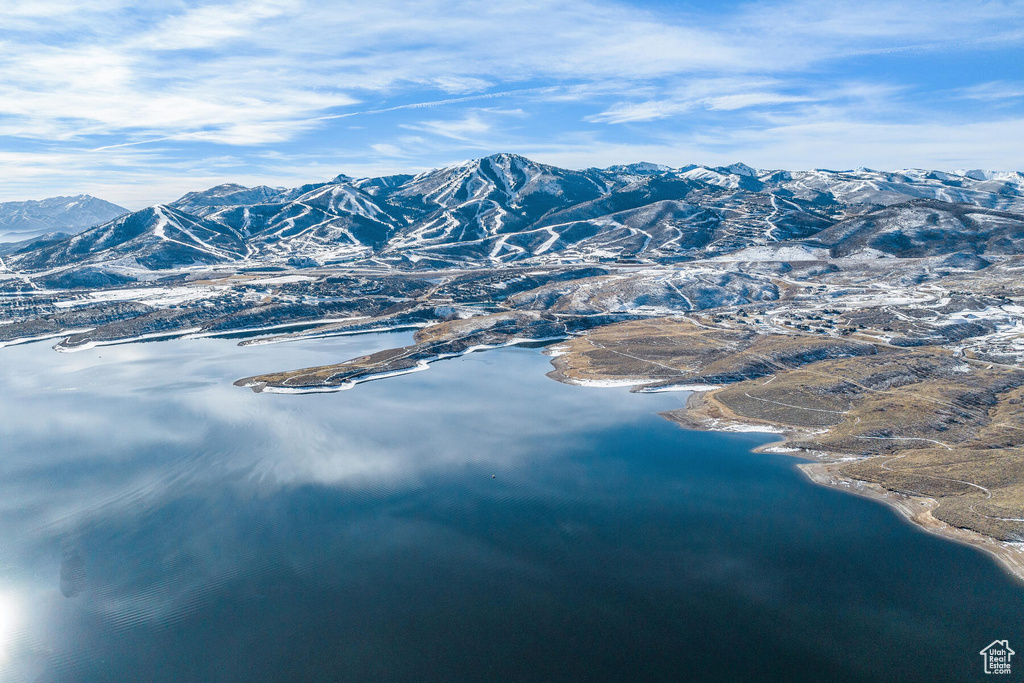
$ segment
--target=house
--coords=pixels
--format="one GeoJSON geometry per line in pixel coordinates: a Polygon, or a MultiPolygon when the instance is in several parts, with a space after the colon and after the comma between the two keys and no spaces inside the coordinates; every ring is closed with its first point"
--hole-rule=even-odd
{"type": "Polygon", "coordinates": [[[1007,640],[995,640],[980,652],[984,659],[984,674],[1011,674],[1011,666],[1010,659],[1015,653],[1009,646],[1007,640]]]}

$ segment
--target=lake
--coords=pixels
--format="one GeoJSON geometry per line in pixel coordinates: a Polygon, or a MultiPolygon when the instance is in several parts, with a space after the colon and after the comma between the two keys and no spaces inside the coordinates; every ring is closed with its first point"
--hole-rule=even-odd
{"type": "Polygon", "coordinates": [[[1023,647],[1024,588],[977,550],[924,534],[876,502],[810,484],[788,456],[751,453],[771,435],[687,432],[656,414],[682,405],[684,394],[630,394],[626,389],[569,387],[547,379],[548,359],[535,349],[500,349],[438,363],[427,371],[360,385],[348,392],[302,395],[255,394],[230,384],[242,376],[334,362],[410,341],[405,333],[238,347],[233,340],[198,339],[104,347],[60,355],[42,343],[0,349],[0,681],[936,681],[985,679],[979,651],[996,638],[1023,647]]]}

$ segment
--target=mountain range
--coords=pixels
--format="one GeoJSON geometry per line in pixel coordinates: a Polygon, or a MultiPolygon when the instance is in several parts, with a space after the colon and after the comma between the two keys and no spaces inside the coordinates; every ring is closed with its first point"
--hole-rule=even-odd
{"type": "Polygon", "coordinates": [[[757,170],[743,164],[673,168],[646,163],[576,170],[541,164],[514,154],[498,154],[419,174],[356,179],[344,175],[292,189],[222,185],[132,213],[90,197],[47,199],[51,230],[74,231],[89,210],[98,217],[100,208],[123,214],[75,234],[46,237],[4,248],[4,265],[11,271],[30,273],[72,266],[137,280],[141,272],[223,264],[303,267],[347,263],[405,270],[506,264],[623,262],[668,263],[718,257],[744,249],[776,248],[780,244],[798,244],[802,249],[825,248],[835,255],[933,255],[939,253],[1019,253],[1024,226],[1024,173],[976,171],[797,171],[757,170]],[[62,224],[55,208],[62,200],[79,222],[62,224]]]}
{"type": "Polygon", "coordinates": [[[54,233],[72,234],[128,213],[127,209],[87,194],[73,196],[63,196],[34,201],[21,201],[0,203],[0,242],[17,242],[31,239],[54,233]]]}

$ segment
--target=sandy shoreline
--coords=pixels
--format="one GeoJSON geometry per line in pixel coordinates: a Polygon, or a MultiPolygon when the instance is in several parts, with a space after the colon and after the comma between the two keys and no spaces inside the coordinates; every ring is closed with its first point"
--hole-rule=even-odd
{"type": "MultiPolygon", "coordinates": [[[[813,452],[789,446],[792,437],[813,435],[815,430],[800,429],[763,420],[739,416],[714,398],[720,387],[709,391],[691,393],[684,408],[659,414],[687,429],[724,432],[753,431],[778,434],[780,439],[754,449],[755,452],[772,452],[817,460],[796,465],[811,482],[864,497],[885,504],[922,530],[951,541],[971,546],[988,554],[1014,579],[1024,585],[1024,544],[1014,544],[1000,541],[972,530],[956,527],[934,517],[931,513],[940,503],[933,498],[903,493],[887,489],[878,484],[850,478],[840,473],[840,467],[850,461],[862,458],[839,453],[813,452]]],[[[566,377],[560,370],[554,370],[547,375],[557,381],[569,384],[582,384],[566,377]]],[[[639,380],[632,384],[641,388],[646,382],[639,380]]]]}
{"type": "Polygon", "coordinates": [[[887,489],[878,484],[849,478],[840,473],[840,467],[850,460],[861,458],[839,453],[810,452],[787,446],[793,436],[814,434],[813,430],[801,430],[775,423],[738,416],[715,399],[716,391],[691,394],[684,409],[661,414],[687,428],[709,431],[766,431],[779,434],[781,439],[757,448],[754,452],[772,452],[814,458],[819,462],[802,463],[796,466],[814,483],[869,498],[887,505],[924,531],[940,536],[945,539],[975,547],[991,555],[1004,570],[1018,581],[1024,584],[1024,543],[1020,546],[1000,541],[972,530],[955,527],[934,517],[931,513],[940,503],[933,498],[913,495],[887,489]],[[838,460],[821,460],[822,456],[838,460]]]}
{"type": "Polygon", "coordinates": [[[1005,571],[1019,582],[1024,583],[1024,548],[1000,541],[971,530],[955,527],[935,518],[931,513],[939,504],[935,499],[896,492],[884,488],[878,484],[846,478],[837,471],[840,463],[812,462],[797,465],[812,482],[882,502],[894,509],[903,517],[925,531],[949,540],[977,548],[991,555],[1005,571]]]}

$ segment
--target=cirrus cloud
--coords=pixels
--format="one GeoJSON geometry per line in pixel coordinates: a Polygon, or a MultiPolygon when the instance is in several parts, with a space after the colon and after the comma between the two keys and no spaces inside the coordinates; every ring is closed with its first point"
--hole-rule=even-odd
{"type": "MultiPolygon", "coordinates": [[[[876,131],[920,124],[920,132],[937,131],[934,120],[992,130],[1009,115],[985,107],[1018,98],[1024,2],[1012,0],[969,3],[933,0],[814,3],[804,0],[731,3],[722,7],[686,1],[653,9],[625,0],[525,0],[511,5],[472,0],[393,0],[382,3],[317,0],[103,0],[9,0],[0,7],[0,147],[13,160],[0,200],[26,196],[25,169],[36,181],[31,196],[77,192],[86,185],[134,189],[107,197],[133,206],[172,198],[161,193],[193,188],[198,178],[260,178],[276,185],[357,170],[417,170],[493,150],[540,151],[586,139],[594,150],[620,149],[619,163],[683,135],[690,142],[675,163],[704,162],[728,148],[740,159],[760,154],[759,137],[778,131],[780,117],[794,122],[791,135],[816,136],[815,123],[829,117],[876,131]],[[498,97],[516,119],[480,108],[482,101],[498,97]],[[138,193],[138,178],[161,177],[149,196],[138,193]],[[961,68],[984,56],[986,69],[961,68]]],[[[1020,160],[982,139],[972,165],[1008,167],[1020,160]]],[[[779,147],[773,166],[793,166],[804,158],[779,147]]],[[[933,139],[934,159],[964,158],[964,151],[942,153],[949,141],[933,139]]],[[[813,148],[813,138],[792,138],[794,149],[813,148]]],[[[844,154],[853,159],[859,147],[849,140],[844,154]]],[[[595,151],[583,165],[597,165],[603,157],[595,151]]]]}

